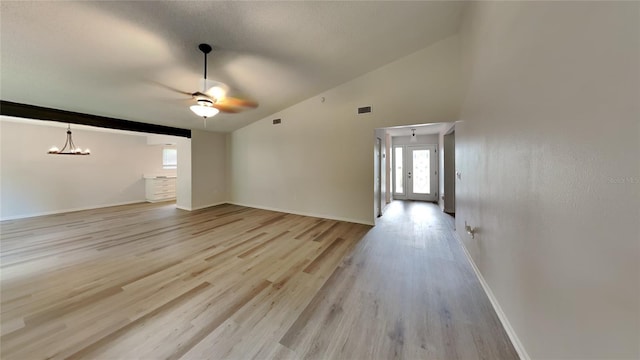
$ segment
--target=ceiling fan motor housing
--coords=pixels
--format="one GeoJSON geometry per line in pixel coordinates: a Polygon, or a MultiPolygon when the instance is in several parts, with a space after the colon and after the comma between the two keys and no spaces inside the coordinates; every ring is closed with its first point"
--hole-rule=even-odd
{"type": "Polygon", "coordinates": [[[199,44],[198,48],[205,54],[207,54],[211,52],[212,51],[212,47],[208,44],[202,43],[203,44],[199,44]]]}
{"type": "Polygon", "coordinates": [[[213,106],[213,101],[212,101],[209,99],[202,97],[201,97],[197,99],[197,101],[198,105],[205,106],[209,106],[209,107],[213,106]]]}

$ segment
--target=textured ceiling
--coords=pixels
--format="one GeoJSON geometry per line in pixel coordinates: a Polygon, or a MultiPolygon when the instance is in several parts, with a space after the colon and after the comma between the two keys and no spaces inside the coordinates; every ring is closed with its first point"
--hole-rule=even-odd
{"type": "Polygon", "coordinates": [[[182,128],[203,129],[203,121],[189,111],[192,99],[165,89],[161,84],[190,92],[199,90],[203,58],[196,45],[203,42],[213,45],[214,50],[209,56],[209,78],[227,83],[234,93],[255,98],[261,104],[258,108],[238,114],[220,114],[207,121],[207,131],[232,131],[425,47],[457,32],[463,3],[455,1],[432,2],[251,2],[157,1],[54,2],[8,1],[0,2],[0,97],[4,100],[182,128]]]}

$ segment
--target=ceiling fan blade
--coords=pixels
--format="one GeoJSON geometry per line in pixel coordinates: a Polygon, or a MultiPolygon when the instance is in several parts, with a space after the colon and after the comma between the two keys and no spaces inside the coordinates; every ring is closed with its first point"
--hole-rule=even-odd
{"type": "Polygon", "coordinates": [[[222,112],[227,113],[238,113],[249,108],[254,108],[258,106],[258,103],[252,100],[229,97],[225,97],[219,100],[207,94],[198,91],[190,94],[195,100],[204,98],[209,100],[213,103],[212,106],[222,112]]]}
{"type": "Polygon", "coordinates": [[[257,108],[259,103],[253,100],[233,97],[225,97],[218,102],[227,105],[236,107],[240,107],[257,108]]]}
{"type": "Polygon", "coordinates": [[[192,93],[178,89],[156,81],[151,80],[150,83],[161,87],[171,91],[174,92],[185,95],[192,95],[192,93]]]}
{"type": "Polygon", "coordinates": [[[212,100],[214,99],[209,95],[205,93],[199,92],[201,91],[197,91],[193,93],[189,93],[192,97],[198,99],[196,98],[203,97],[212,100]]]}
{"type": "Polygon", "coordinates": [[[223,104],[225,103],[214,103],[212,106],[217,109],[221,111],[219,112],[230,113],[237,113],[243,110],[239,108],[234,106],[223,104]]]}

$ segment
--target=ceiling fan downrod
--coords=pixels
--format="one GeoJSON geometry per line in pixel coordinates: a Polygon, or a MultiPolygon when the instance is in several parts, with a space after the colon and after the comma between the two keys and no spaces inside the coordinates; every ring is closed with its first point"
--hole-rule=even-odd
{"type": "Polygon", "coordinates": [[[212,47],[208,44],[202,43],[203,44],[199,44],[198,48],[203,52],[204,56],[204,77],[203,92],[206,91],[207,70],[207,55],[212,51],[212,47]]]}

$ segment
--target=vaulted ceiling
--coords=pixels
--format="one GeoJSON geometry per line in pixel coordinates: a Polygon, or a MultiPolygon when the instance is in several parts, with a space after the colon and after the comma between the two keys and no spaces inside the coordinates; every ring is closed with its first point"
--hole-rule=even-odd
{"type": "Polygon", "coordinates": [[[203,69],[203,58],[197,47],[199,43],[209,43],[215,48],[209,56],[209,78],[224,82],[231,87],[231,93],[256,99],[260,104],[258,108],[236,114],[220,114],[207,121],[207,131],[232,131],[457,33],[463,3],[455,1],[393,2],[364,1],[360,2],[276,2],[136,1],[70,2],[4,1],[0,2],[0,96],[3,100],[149,123],[192,129],[203,129],[203,121],[187,109],[194,101],[188,96],[170,91],[168,87],[190,92],[199,90],[203,69]]]}

